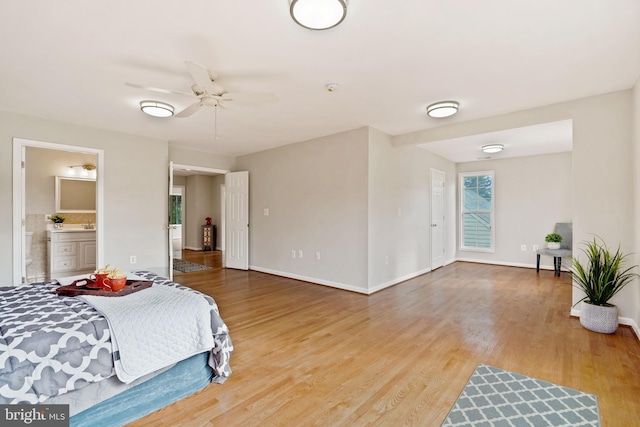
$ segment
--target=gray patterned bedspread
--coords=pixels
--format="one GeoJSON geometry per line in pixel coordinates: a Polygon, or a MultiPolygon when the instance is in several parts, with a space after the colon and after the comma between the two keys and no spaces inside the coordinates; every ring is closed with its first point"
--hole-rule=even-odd
{"type": "MultiPolygon", "coordinates": [[[[47,398],[83,388],[90,384],[115,375],[109,328],[106,319],[90,306],[73,297],[58,296],[54,290],[60,285],[55,281],[0,288],[0,403],[43,403],[47,398]]],[[[223,383],[231,372],[229,362],[233,349],[227,327],[221,318],[216,304],[213,298],[149,272],[140,271],[134,274],[154,281],[154,285],[170,286],[201,295],[207,300],[211,308],[211,320],[215,347],[210,351],[209,362],[213,371],[213,382],[223,383]]]]}

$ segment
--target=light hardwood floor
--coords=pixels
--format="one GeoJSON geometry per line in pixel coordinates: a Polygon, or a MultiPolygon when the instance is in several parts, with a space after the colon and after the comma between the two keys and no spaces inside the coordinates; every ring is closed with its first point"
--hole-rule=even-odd
{"type": "Polygon", "coordinates": [[[215,297],[236,347],[230,363],[234,372],[224,385],[212,384],[205,389],[136,422],[131,426],[402,426],[439,426],[479,362],[598,395],[602,426],[640,426],[640,344],[629,327],[620,327],[615,335],[603,335],[588,331],[569,315],[571,287],[567,273],[557,279],[552,272],[527,269],[458,262],[368,296],[260,273],[221,269],[219,252],[185,252],[185,259],[217,267],[211,271],[177,274],[173,280],[215,297]]]}

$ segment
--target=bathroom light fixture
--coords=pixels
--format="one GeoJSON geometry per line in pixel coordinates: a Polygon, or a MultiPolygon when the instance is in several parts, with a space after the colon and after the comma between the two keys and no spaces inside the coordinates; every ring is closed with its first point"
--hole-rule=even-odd
{"type": "Polygon", "coordinates": [[[290,13],[293,20],[302,27],[312,30],[323,30],[335,27],[345,19],[347,11],[347,0],[290,0],[290,13]]]}
{"type": "Polygon", "coordinates": [[[430,117],[438,118],[442,118],[451,116],[457,112],[459,107],[459,103],[455,101],[443,101],[432,104],[427,107],[427,112],[430,117]]]}
{"type": "Polygon", "coordinates": [[[87,177],[89,176],[91,171],[95,171],[96,170],[96,166],[92,164],[86,163],[88,164],[78,165],[72,165],[68,166],[68,175],[73,176],[77,175],[76,170],[76,169],[80,169],[80,175],[83,176],[87,177]]]}
{"type": "Polygon", "coordinates": [[[482,150],[484,153],[493,154],[497,153],[502,151],[504,147],[502,144],[488,144],[490,145],[486,145],[482,146],[482,150]]]}
{"type": "Polygon", "coordinates": [[[174,107],[171,105],[163,102],[157,101],[146,100],[140,102],[140,107],[143,112],[152,116],[157,117],[168,117],[173,116],[174,111],[174,107]]]}

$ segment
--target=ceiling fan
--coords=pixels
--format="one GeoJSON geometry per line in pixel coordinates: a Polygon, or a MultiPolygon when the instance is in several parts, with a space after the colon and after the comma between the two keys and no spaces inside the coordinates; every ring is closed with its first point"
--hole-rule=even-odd
{"type": "Polygon", "coordinates": [[[204,106],[228,108],[228,105],[235,103],[256,104],[273,103],[278,101],[278,97],[273,93],[228,93],[220,84],[216,83],[217,74],[209,70],[205,67],[199,64],[189,61],[185,61],[187,68],[195,83],[191,87],[191,92],[179,91],[145,86],[133,83],[125,83],[127,86],[156,92],[172,94],[178,94],[198,98],[198,100],[175,115],[175,117],[182,118],[190,116],[204,106]]]}

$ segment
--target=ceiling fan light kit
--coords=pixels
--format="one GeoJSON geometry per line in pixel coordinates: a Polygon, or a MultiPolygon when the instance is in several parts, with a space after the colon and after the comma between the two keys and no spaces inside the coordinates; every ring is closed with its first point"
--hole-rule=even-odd
{"type": "Polygon", "coordinates": [[[345,19],[347,11],[347,0],[290,0],[290,13],[293,20],[299,25],[310,30],[324,30],[332,28],[338,25],[345,19]]]}
{"type": "Polygon", "coordinates": [[[482,150],[484,153],[493,154],[500,152],[505,148],[502,144],[490,144],[482,146],[482,150]]]}
{"type": "Polygon", "coordinates": [[[172,105],[163,102],[157,101],[146,100],[140,102],[140,107],[143,112],[152,116],[157,117],[171,117],[174,113],[174,109],[172,105]]]}
{"type": "MultiPolygon", "coordinates": [[[[185,118],[191,116],[202,107],[216,107],[227,108],[228,103],[235,104],[251,104],[255,105],[278,102],[278,96],[273,93],[228,93],[224,87],[213,80],[218,76],[202,65],[189,61],[184,62],[194,82],[191,87],[191,92],[187,92],[175,90],[146,86],[134,83],[124,83],[129,87],[167,94],[176,94],[198,99],[195,102],[175,114],[175,118],[185,118]]],[[[140,102],[141,110],[156,117],[169,117],[174,115],[174,107],[162,102],[149,100],[140,102]]]]}
{"type": "Polygon", "coordinates": [[[429,105],[427,108],[427,114],[431,117],[438,118],[442,118],[451,116],[457,113],[459,107],[459,103],[455,101],[442,101],[429,105]]]}

